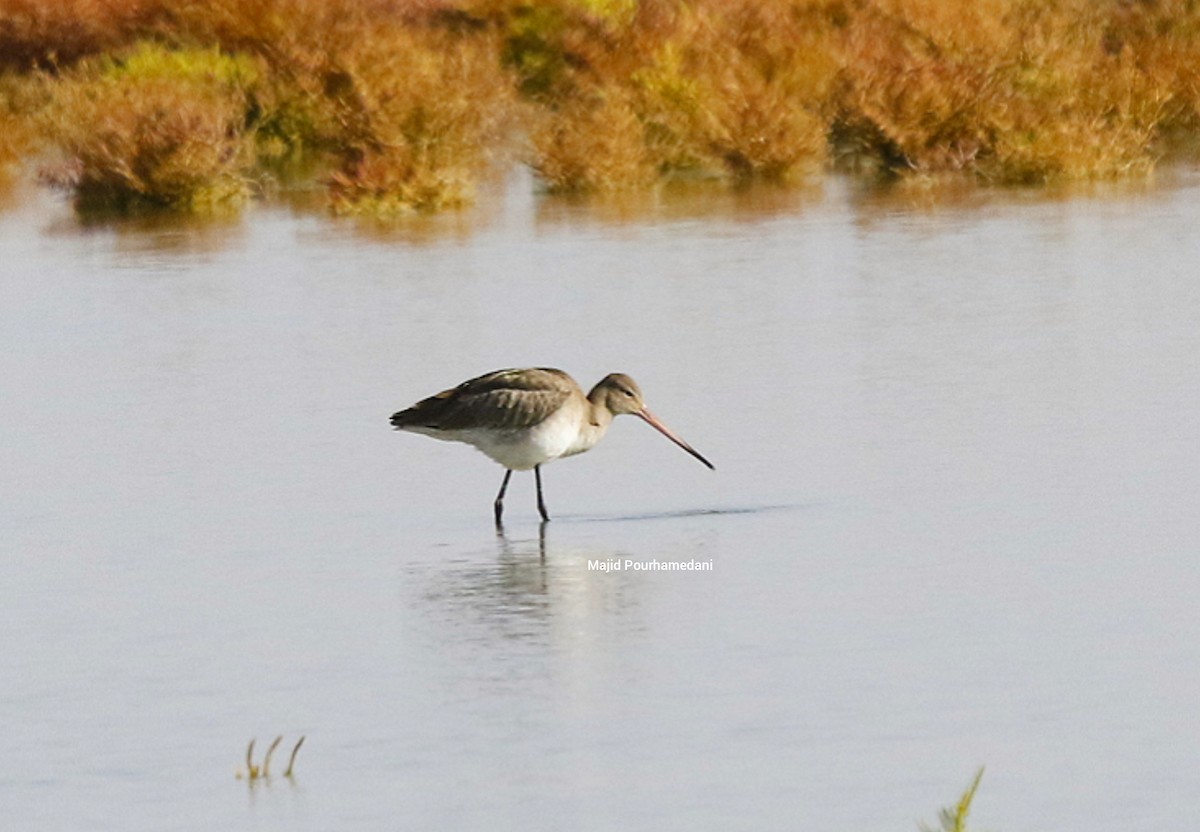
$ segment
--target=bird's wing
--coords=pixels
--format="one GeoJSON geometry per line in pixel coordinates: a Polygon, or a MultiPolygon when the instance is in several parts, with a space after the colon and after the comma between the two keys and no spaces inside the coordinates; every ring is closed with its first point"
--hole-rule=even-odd
{"type": "Polygon", "coordinates": [[[418,426],[443,430],[467,430],[475,428],[522,429],[539,424],[559,408],[571,394],[574,383],[563,371],[546,368],[500,370],[475,378],[423,400],[411,407],[392,416],[391,423],[398,428],[418,426]]]}

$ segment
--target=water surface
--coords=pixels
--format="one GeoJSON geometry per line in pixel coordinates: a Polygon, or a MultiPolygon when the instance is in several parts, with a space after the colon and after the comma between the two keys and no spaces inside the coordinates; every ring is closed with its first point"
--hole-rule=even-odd
{"type": "Polygon", "coordinates": [[[1185,171],[1155,186],[1086,194],[863,192],[835,179],[804,191],[660,196],[632,205],[542,201],[522,185],[479,213],[388,228],[356,226],[277,206],[220,223],[79,223],[62,204],[35,194],[0,215],[0,372],[5,389],[0,461],[3,581],[0,585],[0,801],[11,829],[790,829],[915,830],[988,766],[972,815],[981,829],[1186,829],[1200,813],[1198,514],[1200,177],[1185,171]],[[530,475],[513,477],[504,537],[492,532],[489,508],[503,471],[473,450],[388,430],[391,412],[481,371],[523,365],[561,366],[588,385],[612,370],[634,375],[655,412],[718,466],[712,473],[636,420],[619,420],[596,450],[544,469],[551,524],[539,530],[530,475]],[[307,735],[294,780],[235,780],[247,740],[307,735]],[[593,571],[588,560],[711,560],[705,572],[593,571]]]}

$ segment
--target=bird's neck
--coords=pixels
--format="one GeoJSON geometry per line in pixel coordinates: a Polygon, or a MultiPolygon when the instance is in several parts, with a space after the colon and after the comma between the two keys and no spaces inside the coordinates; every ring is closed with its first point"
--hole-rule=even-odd
{"type": "Polygon", "coordinates": [[[580,453],[590,449],[601,440],[611,423],[614,417],[611,411],[603,405],[589,398],[587,408],[575,442],[570,451],[571,454],[580,453]]]}

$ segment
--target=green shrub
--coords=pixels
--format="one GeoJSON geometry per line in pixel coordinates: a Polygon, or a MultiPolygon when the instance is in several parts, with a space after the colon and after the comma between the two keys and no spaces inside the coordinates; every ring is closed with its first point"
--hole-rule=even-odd
{"type": "Polygon", "coordinates": [[[42,114],[43,127],[68,160],[50,175],[52,180],[72,188],[81,208],[126,209],[153,207],[181,210],[209,210],[242,200],[249,192],[249,173],[253,157],[251,136],[247,123],[250,92],[259,74],[250,59],[225,55],[215,49],[172,50],[153,43],[142,43],[124,57],[86,60],[51,85],[51,102],[42,114]]]}

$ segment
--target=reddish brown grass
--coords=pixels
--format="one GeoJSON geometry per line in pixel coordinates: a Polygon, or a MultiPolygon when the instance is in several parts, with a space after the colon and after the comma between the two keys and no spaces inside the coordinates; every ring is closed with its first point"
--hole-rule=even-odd
{"type": "Polygon", "coordinates": [[[245,196],[248,190],[246,174],[252,160],[249,136],[245,128],[249,91],[255,80],[254,68],[248,61],[237,62],[214,51],[175,52],[151,46],[127,54],[120,64],[104,59],[86,59],[53,84],[51,101],[39,114],[45,132],[53,136],[69,161],[48,173],[50,180],[73,188],[81,205],[92,207],[119,207],[157,206],[190,210],[210,208],[245,196]]]}
{"type": "Polygon", "coordinates": [[[331,205],[338,211],[382,213],[468,204],[479,178],[519,140],[528,140],[531,163],[550,190],[614,190],[647,186],[673,176],[789,181],[844,158],[897,176],[960,172],[987,181],[1018,184],[1145,173],[1165,149],[1200,137],[1200,7],[1188,0],[981,0],[968,4],[934,0],[388,0],[0,0],[1,119],[14,139],[0,142],[0,163],[28,153],[28,123],[42,124],[48,139],[71,157],[77,187],[95,192],[124,187],[171,206],[189,205],[212,185],[258,177],[282,160],[306,157],[325,169],[331,205]],[[100,84],[105,57],[117,61],[146,41],[169,51],[217,49],[225,56],[251,56],[260,70],[254,84],[235,89],[139,82],[117,75],[100,84]],[[25,82],[39,94],[9,94],[25,82]]]}

